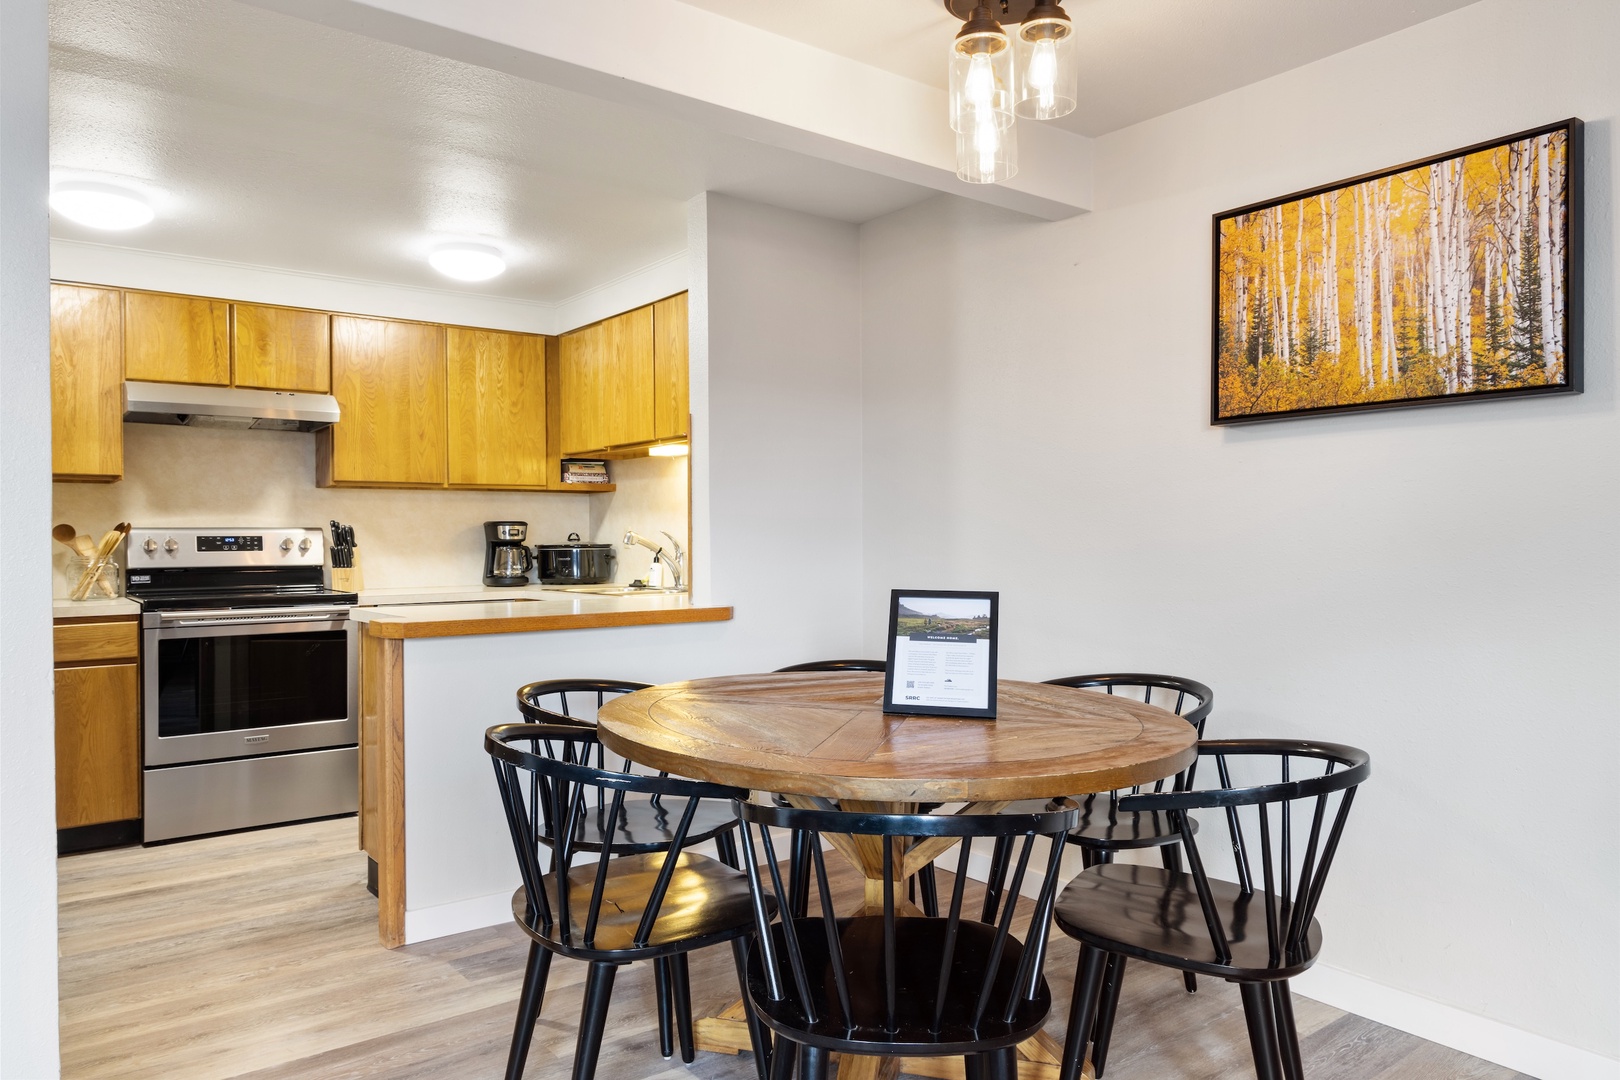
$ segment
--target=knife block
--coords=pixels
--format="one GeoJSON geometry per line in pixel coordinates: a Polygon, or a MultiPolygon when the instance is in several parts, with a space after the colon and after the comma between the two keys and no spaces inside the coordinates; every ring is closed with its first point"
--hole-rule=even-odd
{"type": "Polygon", "coordinates": [[[364,588],[361,567],[361,558],[358,547],[351,549],[353,556],[353,566],[345,568],[331,567],[330,572],[331,586],[335,591],[354,592],[359,592],[364,588]]]}

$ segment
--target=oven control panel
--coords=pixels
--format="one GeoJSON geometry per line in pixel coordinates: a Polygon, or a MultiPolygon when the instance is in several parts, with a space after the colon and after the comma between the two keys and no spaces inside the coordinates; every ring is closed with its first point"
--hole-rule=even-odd
{"type": "Polygon", "coordinates": [[[229,529],[211,528],[131,529],[128,562],[131,569],[149,567],[202,568],[323,566],[325,561],[325,535],[319,528],[266,529],[229,529]]]}
{"type": "Polygon", "coordinates": [[[234,535],[205,535],[196,537],[196,551],[203,552],[263,551],[264,546],[262,534],[238,534],[234,535]]]}

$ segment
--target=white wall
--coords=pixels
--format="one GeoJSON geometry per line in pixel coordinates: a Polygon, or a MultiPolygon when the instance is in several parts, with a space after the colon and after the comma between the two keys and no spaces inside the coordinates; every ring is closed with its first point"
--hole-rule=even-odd
{"type": "Polygon", "coordinates": [[[1620,1051],[1620,800],[1614,774],[1620,762],[1620,576],[1620,420],[1616,413],[1615,115],[1620,111],[1620,6],[1609,0],[1488,0],[1432,22],[1100,140],[1096,212],[1050,225],[940,198],[862,227],[867,649],[881,648],[883,602],[890,587],[1000,588],[1005,676],[1028,679],[1115,668],[1180,672],[1210,683],[1218,697],[1208,733],[1332,737],[1368,748],[1375,762],[1323,906],[1325,962],[1344,976],[1311,984],[1375,1017],[1545,1076],[1614,1076],[1620,1051]],[[1571,116],[1587,119],[1587,391],[1582,397],[1500,402],[1220,429],[1208,425],[1211,213],[1571,116]]]}
{"type": "MultiPolygon", "coordinates": [[[[860,639],[861,509],[861,360],[858,233],[853,226],[710,193],[694,201],[694,218],[702,218],[706,249],[694,252],[692,296],[692,396],[694,403],[694,544],[698,554],[697,589],[738,604],[738,629],[760,641],[797,641],[798,660],[845,651],[860,639]]],[[[796,662],[784,651],[779,665],[796,662]]]]}
{"type": "Polygon", "coordinates": [[[57,996],[53,716],[50,636],[41,630],[48,625],[50,589],[46,516],[49,506],[49,393],[47,260],[47,37],[45,0],[9,0],[0,7],[0,1076],[23,1078],[55,1077],[59,1072],[57,996]]]}

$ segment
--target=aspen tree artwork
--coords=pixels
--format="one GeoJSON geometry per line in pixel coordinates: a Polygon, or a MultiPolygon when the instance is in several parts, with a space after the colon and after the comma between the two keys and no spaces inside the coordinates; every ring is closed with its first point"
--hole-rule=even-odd
{"type": "Polygon", "coordinates": [[[1570,122],[1216,216],[1212,421],[1216,424],[1487,397],[1580,392],[1580,120],[1570,122]]]}

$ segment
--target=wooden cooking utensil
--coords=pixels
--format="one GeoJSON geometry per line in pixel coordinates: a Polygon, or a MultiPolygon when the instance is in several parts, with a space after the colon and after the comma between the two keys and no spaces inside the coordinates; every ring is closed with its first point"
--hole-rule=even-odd
{"type": "MultiPolygon", "coordinates": [[[[77,533],[72,525],[64,523],[54,527],[52,531],[53,538],[60,542],[82,558],[89,560],[94,559],[96,552],[95,545],[89,536],[77,533]]],[[[103,594],[111,598],[117,598],[117,589],[102,576],[98,575],[95,583],[103,594]]]]}
{"type": "Polygon", "coordinates": [[[102,570],[119,544],[130,530],[131,526],[128,522],[122,522],[104,535],[94,554],[91,563],[70,595],[71,600],[79,601],[84,599],[99,578],[102,570]]]}

